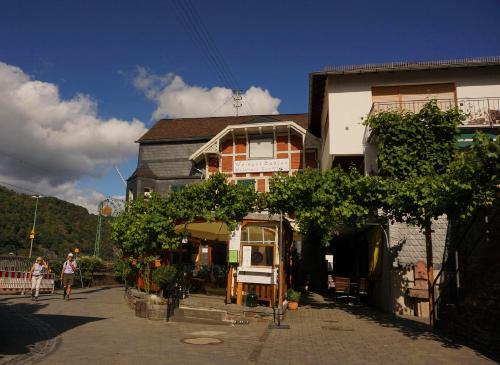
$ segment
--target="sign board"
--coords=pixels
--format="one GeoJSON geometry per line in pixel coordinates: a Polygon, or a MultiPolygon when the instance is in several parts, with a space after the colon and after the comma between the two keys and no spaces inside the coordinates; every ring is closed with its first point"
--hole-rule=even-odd
{"type": "Polygon", "coordinates": [[[252,247],[250,246],[243,246],[242,265],[244,267],[250,267],[251,265],[251,253],[252,247]]]}
{"type": "Polygon", "coordinates": [[[241,160],[233,162],[233,172],[236,173],[266,172],[290,171],[290,161],[287,157],[286,159],[269,159],[247,160],[241,160]]]}
{"type": "Polygon", "coordinates": [[[239,251],[235,250],[229,250],[228,262],[231,263],[237,264],[238,262],[238,255],[239,251]]]}
{"type": "Polygon", "coordinates": [[[231,237],[229,243],[229,249],[230,251],[233,250],[239,251],[240,246],[241,230],[241,225],[238,225],[237,229],[236,229],[231,233],[231,237]]]}

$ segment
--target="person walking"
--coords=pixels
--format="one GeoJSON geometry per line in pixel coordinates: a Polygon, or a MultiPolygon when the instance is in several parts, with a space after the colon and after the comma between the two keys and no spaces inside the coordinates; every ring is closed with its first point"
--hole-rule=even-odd
{"type": "Polygon", "coordinates": [[[48,271],[48,264],[44,261],[42,257],[37,257],[36,261],[32,266],[30,271],[31,281],[31,297],[32,301],[37,301],[38,299],[41,282],[43,278],[43,270],[48,271]]]}
{"type": "Polygon", "coordinates": [[[77,264],[72,253],[68,253],[68,259],[64,262],[61,273],[61,280],[64,290],[63,299],[70,300],[71,288],[74,283],[74,279],[75,273],[77,269],[77,264]]]}

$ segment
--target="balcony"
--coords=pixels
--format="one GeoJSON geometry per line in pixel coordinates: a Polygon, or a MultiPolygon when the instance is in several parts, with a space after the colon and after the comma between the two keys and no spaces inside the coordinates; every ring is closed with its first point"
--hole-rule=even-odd
{"type": "MultiPolygon", "coordinates": [[[[447,110],[456,107],[464,113],[466,118],[462,124],[461,128],[474,127],[491,128],[496,127],[500,127],[500,98],[483,97],[483,98],[440,99],[435,99],[440,110],[447,110]]],[[[419,100],[395,102],[379,102],[373,103],[369,117],[379,112],[386,111],[401,111],[418,112],[430,99],[425,100],[419,100]]]]}

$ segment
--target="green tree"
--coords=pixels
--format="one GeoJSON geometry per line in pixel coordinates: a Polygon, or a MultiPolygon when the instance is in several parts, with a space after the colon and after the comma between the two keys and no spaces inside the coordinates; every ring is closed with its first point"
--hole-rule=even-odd
{"type": "Polygon", "coordinates": [[[441,191],[437,193],[443,196],[447,205],[446,209],[449,216],[456,219],[467,219],[476,211],[478,207],[485,207],[498,204],[500,187],[500,138],[494,139],[483,133],[477,133],[474,137],[472,145],[465,150],[459,152],[449,166],[442,179],[441,191]]]}
{"type": "Polygon", "coordinates": [[[161,249],[170,249],[178,247],[180,239],[175,230],[175,224],[189,223],[199,219],[210,221],[218,220],[226,223],[230,229],[235,228],[237,221],[249,212],[253,210],[256,204],[257,194],[252,187],[232,184],[228,184],[225,176],[221,174],[215,174],[205,181],[187,186],[180,191],[172,193],[165,197],[154,194],[148,199],[138,199],[129,203],[125,211],[112,222],[113,238],[126,255],[138,258],[148,255],[156,255],[161,249]]]}
{"type": "MultiPolygon", "coordinates": [[[[69,251],[78,246],[82,253],[88,255],[93,253],[97,222],[97,216],[88,212],[85,208],[53,197],[42,197],[39,201],[36,224],[36,233],[33,245],[33,256],[43,256],[53,262],[58,259],[64,259],[69,251]]],[[[36,200],[29,195],[21,194],[0,186],[0,254],[13,252],[18,255],[27,255],[29,251],[29,236],[32,226],[36,200]]],[[[102,236],[103,259],[112,259],[114,247],[110,238],[109,221],[113,218],[106,218],[103,225],[102,236]]]]}
{"type": "Polygon", "coordinates": [[[175,237],[175,233],[174,218],[167,214],[167,201],[154,192],[149,199],[138,199],[128,203],[124,212],[114,219],[112,223],[112,237],[121,249],[125,255],[137,258],[139,258],[147,254],[155,254],[161,249],[175,248],[177,244],[175,237]]]}
{"type": "Polygon", "coordinates": [[[273,213],[287,213],[295,216],[302,233],[306,234],[312,230],[321,234],[323,244],[328,246],[336,230],[343,226],[361,226],[376,215],[376,210],[385,195],[385,186],[382,178],[375,176],[363,176],[353,167],[346,171],[339,167],[324,172],[317,170],[307,169],[294,176],[282,175],[275,175],[270,181],[270,191],[266,199],[265,206],[273,213]]]}
{"type": "Polygon", "coordinates": [[[446,189],[445,184],[451,183],[442,179],[457,151],[457,144],[458,126],[466,117],[456,108],[443,111],[437,105],[436,101],[429,101],[419,112],[387,111],[376,114],[367,119],[366,124],[371,127],[378,139],[378,163],[380,175],[387,180],[388,193],[383,208],[392,220],[412,224],[421,228],[425,235],[429,294],[429,306],[431,311],[434,297],[431,289],[433,281],[432,221],[442,215],[447,213],[448,206],[446,196],[440,193],[446,189]]]}

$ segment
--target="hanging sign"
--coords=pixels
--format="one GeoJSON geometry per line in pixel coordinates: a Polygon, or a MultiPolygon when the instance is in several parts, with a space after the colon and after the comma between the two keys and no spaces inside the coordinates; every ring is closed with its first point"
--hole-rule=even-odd
{"type": "Polygon", "coordinates": [[[233,172],[236,173],[266,172],[289,171],[290,169],[290,161],[287,157],[286,159],[269,159],[247,160],[242,160],[234,161],[233,166],[233,172]]]}

